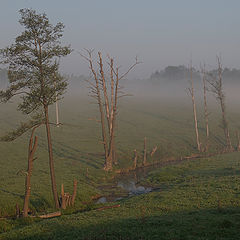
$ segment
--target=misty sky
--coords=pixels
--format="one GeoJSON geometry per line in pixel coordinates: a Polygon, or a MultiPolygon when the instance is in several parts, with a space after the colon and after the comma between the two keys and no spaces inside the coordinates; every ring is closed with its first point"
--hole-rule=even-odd
{"type": "Polygon", "coordinates": [[[132,72],[131,77],[149,77],[154,70],[159,70],[169,65],[188,64],[192,55],[193,63],[196,67],[204,61],[214,67],[217,54],[221,54],[224,66],[240,68],[240,0],[234,0],[0,0],[0,29],[1,35],[0,48],[9,45],[22,30],[18,22],[19,17],[18,10],[22,8],[32,8],[40,12],[45,12],[54,24],[60,21],[65,24],[64,43],[70,44],[76,51],[62,62],[62,70],[68,73],[81,74],[88,74],[87,65],[77,52],[85,48],[93,48],[115,57],[124,70],[127,66],[133,62],[136,54],[143,63],[132,72]]]}

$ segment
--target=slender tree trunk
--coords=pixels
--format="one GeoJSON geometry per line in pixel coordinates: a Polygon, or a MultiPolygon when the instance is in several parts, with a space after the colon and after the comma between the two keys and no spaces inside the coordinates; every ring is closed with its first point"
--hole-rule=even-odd
{"type": "Polygon", "coordinates": [[[35,127],[32,131],[32,133],[29,141],[28,156],[28,166],[27,173],[25,181],[25,193],[24,202],[23,213],[23,217],[27,217],[28,216],[29,202],[31,191],[31,179],[33,168],[33,157],[36,150],[37,146],[38,139],[36,135],[33,144],[33,138],[35,127]]]}
{"type": "MultiPolygon", "coordinates": [[[[110,107],[111,105],[110,118],[110,130],[109,128],[110,136],[111,136],[114,118],[114,110],[115,106],[114,102],[117,100],[114,97],[114,82],[113,71],[114,73],[113,64],[113,60],[111,57],[110,62],[110,69],[111,87],[111,100],[110,107]],[[115,101],[113,100],[115,99],[115,101]]],[[[112,143],[112,159],[114,164],[117,165],[117,155],[116,151],[115,136],[113,136],[112,143]]],[[[116,80],[118,86],[118,83],[119,79],[116,80]]],[[[118,72],[117,74],[117,78],[118,78],[118,72]]],[[[115,91],[116,94],[118,92],[116,91],[115,91]]]]}
{"type": "Polygon", "coordinates": [[[91,52],[88,52],[90,58],[88,59],[90,67],[91,70],[94,76],[95,81],[96,95],[99,108],[100,115],[101,121],[102,136],[102,140],[104,147],[105,158],[104,169],[108,171],[109,170],[113,169],[112,168],[109,164],[108,149],[107,139],[105,125],[104,113],[103,106],[100,89],[99,84],[99,82],[97,74],[94,69],[93,64],[91,57],[91,52]]]}
{"type": "Polygon", "coordinates": [[[197,116],[196,106],[195,101],[194,86],[192,74],[192,67],[191,65],[190,71],[191,83],[191,87],[190,92],[192,100],[193,111],[194,119],[195,129],[196,139],[198,151],[201,151],[201,147],[199,139],[198,125],[197,116]]]}
{"type": "Polygon", "coordinates": [[[209,113],[208,115],[207,101],[207,97],[206,95],[207,91],[206,82],[205,69],[203,69],[203,82],[204,98],[204,115],[205,119],[206,133],[206,143],[205,150],[208,151],[209,143],[209,130],[208,117],[209,113]]]}
{"type": "Polygon", "coordinates": [[[226,143],[228,150],[231,150],[232,149],[232,145],[231,143],[229,131],[228,127],[228,123],[226,119],[225,105],[222,99],[220,99],[220,102],[222,114],[222,120],[224,133],[226,141],[226,143]]]}
{"type": "Polygon", "coordinates": [[[49,120],[48,110],[48,106],[46,106],[44,107],[45,115],[45,123],[47,136],[48,146],[49,159],[50,171],[52,187],[53,197],[54,197],[55,205],[56,209],[59,209],[59,202],[57,190],[55,175],[54,163],[53,156],[52,145],[51,136],[49,120]]]}
{"type": "MultiPolygon", "coordinates": [[[[59,110],[58,103],[58,99],[57,95],[55,96],[56,100],[55,104],[56,116],[56,126],[59,127],[59,110]]],[[[55,84],[55,89],[56,87],[56,74],[54,74],[55,84]]]]}
{"type": "Polygon", "coordinates": [[[106,168],[110,168],[111,171],[113,163],[116,163],[115,158],[115,146],[114,135],[112,135],[114,125],[113,120],[114,122],[114,88],[113,69],[113,60],[111,59],[110,67],[111,67],[110,75],[111,79],[111,95],[110,104],[108,95],[107,86],[104,73],[103,68],[102,56],[100,52],[98,52],[99,58],[99,63],[101,78],[102,87],[105,104],[104,103],[105,108],[107,121],[108,125],[109,140],[108,157],[108,167],[106,168]]]}
{"type": "MultiPolygon", "coordinates": [[[[119,82],[118,67],[116,70],[116,80],[114,94],[114,100],[115,101],[111,100],[113,105],[112,106],[113,112],[112,110],[111,123],[111,129],[109,143],[109,156],[111,157],[108,164],[112,167],[113,159],[113,155],[116,149],[115,148],[115,140],[114,142],[115,134],[115,125],[117,110],[118,91],[119,82]]],[[[111,64],[111,69],[113,69],[112,65],[111,64]]]]}
{"type": "Polygon", "coordinates": [[[219,57],[217,57],[218,65],[218,98],[220,102],[221,109],[222,115],[222,120],[224,133],[226,141],[226,143],[228,150],[232,150],[232,145],[231,143],[229,131],[228,124],[226,117],[225,99],[224,92],[223,93],[222,76],[222,68],[221,61],[219,57]]]}
{"type": "Polygon", "coordinates": [[[56,126],[59,127],[59,114],[58,101],[58,100],[56,96],[56,101],[55,105],[56,109],[56,126]]]}

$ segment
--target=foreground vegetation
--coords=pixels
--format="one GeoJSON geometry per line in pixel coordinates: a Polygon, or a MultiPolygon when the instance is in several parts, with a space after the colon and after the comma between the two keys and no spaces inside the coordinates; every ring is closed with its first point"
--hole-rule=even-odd
{"type": "Polygon", "coordinates": [[[238,239],[240,222],[240,202],[239,195],[240,191],[239,162],[239,153],[233,153],[210,158],[194,160],[189,160],[179,164],[162,168],[149,173],[148,177],[142,181],[142,184],[149,185],[160,188],[159,191],[137,196],[119,201],[120,207],[111,209],[100,210],[90,210],[83,212],[77,212],[70,215],[65,215],[58,218],[46,220],[38,220],[32,219],[12,221],[13,220],[1,220],[1,232],[9,231],[0,235],[0,239],[238,239]]]}

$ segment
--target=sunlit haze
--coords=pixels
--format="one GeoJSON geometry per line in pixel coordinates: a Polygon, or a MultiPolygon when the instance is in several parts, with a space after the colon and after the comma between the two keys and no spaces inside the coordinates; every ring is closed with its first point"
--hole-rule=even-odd
{"type": "Polygon", "coordinates": [[[155,71],[170,65],[188,64],[190,59],[193,58],[193,64],[197,66],[204,61],[208,64],[215,66],[217,54],[221,54],[225,66],[238,68],[240,64],[240,33],[239,29],[240,21],[239,11],[240,7],[240,0],[204,0],[200,1],[194,0],[149,0],[123,0],[119,1],[113,0],[60,0],[56,1],[42,0],[1,0],[0,29],[2,33],[0,47],[2,48],[13,42],[15,37],[23,30],[18,22],[20,16],[18,10],[22,8],[31,8],[40,13],[46,12],[52,23],[62,22],[65,24],[64,43],[70,44],[75,51],[66,59],[62,60],[62,72],[88,75],[88,67],[78,53],[85,48],[98,50],[115,57],[123,68],[131,64],[136,56],[144,63],[131,73],[130,77],[137,78],[147,78],[155,71]]]}

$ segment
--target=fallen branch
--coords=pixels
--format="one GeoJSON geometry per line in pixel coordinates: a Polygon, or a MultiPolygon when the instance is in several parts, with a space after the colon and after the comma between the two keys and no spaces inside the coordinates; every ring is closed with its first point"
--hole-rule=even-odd
{"type": "Polygon", "coordinates": [[[116,208],[120,207],[119,203],[118,205],[106,206],[99,208],[95,209],[99,211],[107,209],[116,208]]]}
{"type": "Polygon", "coordinates": [[[56,217],[61,216],[61,212],[59,211],[57,212],[55,212],[43,215],[40,215],[39,218],[44,219],[56,217]]]}

